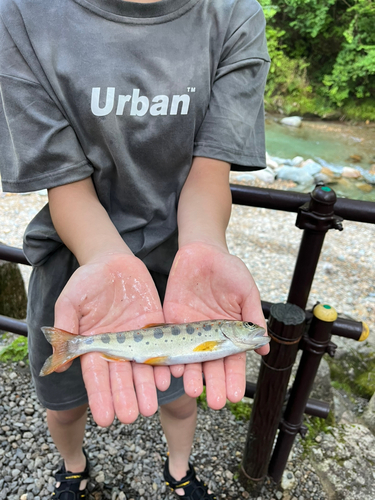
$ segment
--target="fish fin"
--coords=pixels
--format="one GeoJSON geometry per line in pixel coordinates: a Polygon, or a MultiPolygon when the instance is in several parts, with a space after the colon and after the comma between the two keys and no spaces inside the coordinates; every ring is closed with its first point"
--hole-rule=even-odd
{"type": "Polygon", "coordinates": [[[68,332],[52,327],[41,327],[47,341],[53,346],[53,353],[45,362],[40,372],[40,376],[48,375],[75,358],[80,356],[80,352],[75,355],[69,352],[68,351],[68,343],[76,336],[68,332]]]}
{"type": "Polygon", "coordinates": [[[131,361],[128,359],[121,358],[107,354],[101,353],[101,357],[106,360],[112,362],[125,362],[131,361]]]}
{"type": "Polygon", "coordinates": [[[165,363],[168,358],[168,356],[161,356],[157,357],[152,357],[144,361],[143,364],[156,365],[163,365],[167,364],[165,363]]]}
{"type": "Polygon", "coordinates": [[[144,329],[156,327],[166,326],[169,324],[167,323],[150,323],[146,325],[141,328],[142,329],[144,329]]]}
{"type": "Polygon", "coordinates": [[[200,344],[193,349],[194,352],[202,352],[213,351],[217,349],[218,347],[222,342],[223,341],[207,341],[200,344]]]}

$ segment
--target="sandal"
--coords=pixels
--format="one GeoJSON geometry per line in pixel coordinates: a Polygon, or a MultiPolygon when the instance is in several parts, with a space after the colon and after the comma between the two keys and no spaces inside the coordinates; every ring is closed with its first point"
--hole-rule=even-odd
{"type": "Polygon", "coordinates": [[[64,461],[62,466],[55,475],[56,482],[60,482],[61,483],[57,489],[55,486],[55,490],[52,494],[53,500],[57,499],[66,500],[82,500],[86,499],[86,495],[85,490],[79,490],[80,483],[81,481],[89,478],[89,474],[90,466],[88,458],[86,453],[83,448],[83,452],[86,458],[86,466],[84,471],[79,473],[73,473],[69,471],[66,471],[64,461]]]}
{"type": "Polygon", "coordinates": [[[176,481],[171,475],[169,471],[169,462],[167,457],[165,464],[163,473],[166,485],[170,487],[172,491],[180,488],[184,488],[184,495],[180,495],[176,494],[180,500],[215,500],[218,498],[213,494],[208,492],[208,488],[206,484],[201,481],[197,479],[193,466],[189,462],[189,469],[186,475],[180,481],[176,481]]]}

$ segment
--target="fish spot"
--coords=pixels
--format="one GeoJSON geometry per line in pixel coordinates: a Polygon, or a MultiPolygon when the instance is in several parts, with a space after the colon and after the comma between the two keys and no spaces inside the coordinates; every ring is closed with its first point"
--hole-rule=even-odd
{"type": "Polygon", "coordinates": [[[210,331],[212,328],[213,327],[209,324],[205,324],[204,323],[203,328],[205,331],[210,331]]]}
{"type": "Polygon", "coordinates": [[[200,330],[198,333],[198,336],[201,336],[202,334],[202,332],[200,330]]]}
{"type": "Polygon", "coordinates": [[[218,332],[218,329],[215,329],[215,332],[218,332]]]}
{"type": "Polygon", "coordinates": [[[194,333],[194,327],[190,325],[187,325],[186,328],[186,332],[191,335],[192,334],[194,333]]]}
{"type": "Polygon", "coordinates": [[[110,338],[108,333],[106,333],[101,335],[101,341],[106,344],[110,343],[110,338]]]}
{"type": "Polygon", "coordinates": [[[166,342],[168,342],[167,338],[165,341],[166,342]]]}
{"type": "Polygon", "coordinates": [[[160,328],[155,328],[154,331],[154,336],[157,340],[158,339],[162,338],[164,334],[162,329],[160,328]]]}
{"type": "Polygon", "coordinates": [[[151,342],[146,342],[146,345],[149,345],[150,343],[151,342]]]}
{"type": "Polygon", "coordinates": [[[180,328],[176,326],[173,326],[171,329],[171,331],[172,335],[176,336],[180,334],[181,332],[180,328]]]}
{"type": "Polygon", "coordinates": [[[135,342],[141,342],[143,339],[143,334],[140,332],[134,332],[133,337],[135,342]]]}
{"type": "Polygon", "coordinates": [[[123,343],[125,342],[125,334],[123,332],[120,332],[116,333],[117,342],[122,344],[123,343]]]}
{"type": "Polygon", "coordinates": [[[87,337],[89,338],[85,339],[84,343],[88,345],[92,344],[94,342],[94,338],[92,337],[87,337]]]}

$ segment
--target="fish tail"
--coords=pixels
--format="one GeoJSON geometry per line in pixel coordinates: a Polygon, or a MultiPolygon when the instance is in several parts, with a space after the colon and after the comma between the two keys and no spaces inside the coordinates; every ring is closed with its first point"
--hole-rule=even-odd
{"type": "Polygon", "coordinates": [[[60,329],[52,327],[41,327],[47,341],[53,346],[53,353],[45,362],[40,372],[40,376],[48,375],[68,362],[78,357],[81,353],[77,349],[73,354],[70,349],[70,341],[77,336],[60,329]]]}

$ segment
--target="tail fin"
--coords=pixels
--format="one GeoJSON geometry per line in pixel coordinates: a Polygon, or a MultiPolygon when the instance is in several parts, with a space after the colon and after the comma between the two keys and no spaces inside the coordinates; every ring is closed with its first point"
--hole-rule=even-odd
{"type": "Polygon", "coordinates": [[[52,327],[41,327],[47,341],[53,346],[53,353],[45,362],[40,372],[40,376],[44,376],[49,374],[80,355],[79,351],[72,352],[70,341],[76,338],[76,336],[68,332],[52,327]]]}

